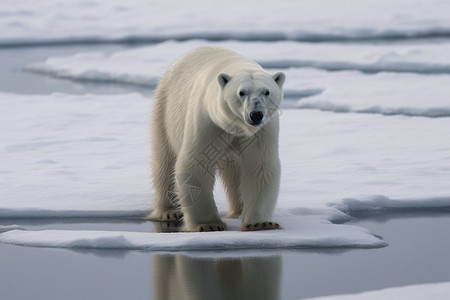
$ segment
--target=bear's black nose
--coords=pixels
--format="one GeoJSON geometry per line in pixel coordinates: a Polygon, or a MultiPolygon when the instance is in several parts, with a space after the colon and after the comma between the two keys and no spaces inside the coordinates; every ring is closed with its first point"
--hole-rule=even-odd
{"type": "Polygon", "coordinates": [[[250,113],[250,118],[252,122],[256,125],[260,124],[264,116],[263,112],[259,111],[254,111],[250,113]]]}

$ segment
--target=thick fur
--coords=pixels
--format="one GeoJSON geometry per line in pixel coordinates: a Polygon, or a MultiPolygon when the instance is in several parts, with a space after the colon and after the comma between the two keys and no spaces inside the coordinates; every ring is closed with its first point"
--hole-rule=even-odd
{"type": "Polygon", "coordinates": [[[178,60],[167,70],[156,89],[154,103],[152,123],[152,160],[153,182],[155,192],[154,209],[150,218],[160,220],[171,220],[180,218],[183,214],[184,231],[206,231],[225,230],[225,225],[220,218],[213,197],[213,190],[216,172],[220,175],[226,189],[230,208],[229,218],[242,216],[243,230],[251,230],[255,224],[267,224],[271,219],[277,199],[280,180],[280,164],[278,154],[278,134],[279,130],[278,107],[282,99],[282,86],[285,78],[283,73],[268,74],[257,64],[227,49],[208,47],[203,47],[190,52],[178,60]],[[256,118],[257,124],[253,124],[255,119],[254,111],[258,111],[263,118],[256,118]]]}

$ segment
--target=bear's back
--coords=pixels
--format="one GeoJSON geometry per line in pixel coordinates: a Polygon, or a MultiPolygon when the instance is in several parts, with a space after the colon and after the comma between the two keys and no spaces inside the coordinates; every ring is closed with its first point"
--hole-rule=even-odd
{"type": "Polygon", "coordinates": [[[218,73],[226,73],[232,76],[235,73],[242,69],[262,69],[259,65],[239,54],[228,49],[217,47],[200,47],[186,54],[176,61],[168,70],[169,76],[176,78],[180,78],[184,82],[198,79],[200,77],[207,81],[202,83],[213,82],[215,85],[218,73]]]}
{"type": "Polygon", "coordinates": [[[184,139],[184,129],[186,125],[186,118],[195,118],[204,112],[207,105],[204,101],[210,101],[215,98],[220,94],[220,86],[218,82],[218,75],[221,73],[226,73],[232,76],[237,73],[243,70],[262,70],[261,66],[250,60],[230,50],[218,47],[200,47],[186,54],[177,60],[166,72],[161,79],[155,92],[155,101],[154,114],[159,116],[155,120],[156,123],[163,124],[169,140],[174,149],[179,149],[181,141],[184,139]]]}

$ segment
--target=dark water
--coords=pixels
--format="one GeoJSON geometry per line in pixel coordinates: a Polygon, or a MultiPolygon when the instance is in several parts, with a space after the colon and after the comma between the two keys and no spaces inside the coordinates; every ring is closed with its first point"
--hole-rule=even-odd
{"type": "MultiPolygon", "coordinates": [[[[349,222],[366,228],[384,237],[390,246],[379,249],[331,250],[249,251],[215,253],[211,252],[179,253],[173,254],[110,250],[72,250],[23,247],[0,244],[1,261],[0,280],[0,299],[217,299],[293,299],[355,292],[415,284],[450,281],[450,240],[447,235],[450,224],[450,214],[434,214],[388,215],[349,222]]],[[[31,230],[44,229],[72,229],[153,231],[153,224],[149,222],[135,222],[131,220],[35,220],[17,219],[13,220],[0,220],[0,224],[20,224],[31,230]]]]}
{"type": "MultiPolygon", "coordinates": [[[[270,251],[180,253],[175,254],[109,250],[72,250],[22,247],[0,244],[0,299],[295,299],[345,293],[355,293],[369,290],[423,283],[450,281],[450,241],[448,231],[450,227],[450,214],[431,213],[417,214],[392,214],[360,218],[351,222],[383,237],[389,243],[388,247],[379,249],[270,251]]],[[[67,56],[83,51],[117,51],[125,46],[94,46],[15,48],[0,49],[0,91],[24,94],[42,94],[61,92],[76,94],[89,93],[119,93],[137,91],[152,93],[147,89],[134,86],[107,84],[96,84],[54,79],[40,75],[24,73],[20,70],[30,62],[45,60],[48,56],[67,56]]],[[[136,222],[131,220],[81,219],[64,220],[52,219],[0,219],[0,225],[19,224],[31,230],[49,229],[154,231],[154,225],[150,222],[136,222]]]]}

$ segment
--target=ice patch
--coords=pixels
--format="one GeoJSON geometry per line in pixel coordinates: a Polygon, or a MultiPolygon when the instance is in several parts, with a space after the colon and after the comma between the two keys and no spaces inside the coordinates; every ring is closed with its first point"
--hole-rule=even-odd
{"type": "MultiPolygon", "coordinates": [[[[259,62],[266,67],[290,68],[283,70],[288,78],[284,87],[286,98],[302,99],[298,104],[298,108],[305,108],[339,112],[353,112],[432,117],[443,117],[450,116],[450,103],[447,96],[450,92],[450,75],[437,73],[450,73],[450,44],[446,43],[431,45],[356,45],[314,44],[287,42],[271,43],[253,43],[231,42],[209,43],[205,41],[176,42],[172,41],[152,46],[121,51],[108,55],[101,53],[81,53],[68,57],[55,57],[27,66],[28,71],[77,80],[103,82],[115,82],[155,88],[160,77],[172,62],[185,53],[200,46],[214,45],[233,49],[259,62]],[[379,73],[374,75],[362,74],[358,71],[386,71],[428,73],[430,74],[390,73],[379,73]],[[312,67],[330,70],[359,70],[355,71],[328,72],[304,67],[312,67]]],[[[268,72],[276,72],[273,68],[268,72]]]]}
{"type": "Polygon", "coordinates": [[[387,246],[385,242],[372,235],[366,230],[360,227],[344,225],[336,225],[316,217],[306,217],[302,218],[284,216],[280,221],[284,228],[279,230],[252,232],[238,232],[239,225],[237,220],[227,221],[230,230],[223,232],[193,233],[153,233],[131,232],[91,231],[52,230],[32,231],[24,231],[12,230],[0,235],[0,242],[18,245],[40,247],[75,248],[115,249],[130,250],[163,251],[196,251],[219,250],[254,249],[282,249],[305,248],[373,248],[387,246]]]}
{"type": "Polygon", "coordinates": [[[305,71],[287,70],[287,77],[294,81],[308,86],[313,84],[324,87],[323,93],[299,100],[297,107],[305,109],[317,109],[325,111],[342,112],[374,113],[378,114],[435,117],[450,117],[450,103],[447,96],[450,92],[450,86],[446,84],[450,79],[450,75],[433,75],[382,73],[371,75],[360,74],[355,72],[340,72],[331,74],[317,71],[310,71],[308,75],[305,71]]]}
{"type": "Polygon", "coordinates": [[[363,292],[363,293],[343,295],[337,295],[314,298],[310,298],[307,300],[357,300],[361,299],[368,300],[376,300],[380,299],[387,300],[427,300],[431,299],[436,300],[446,300],[450,294],[450,282],[443,282],[441,283],[437,283],[413,285],[401,287],[396,287],[379,290],[363,292]]]}
{"type": "Polygon", "coordinates": [[[154,86],[167,67],[182,55],[193,49],[204,46],[217,46],[231,49],[256,61],[266,68],[280,69],[312,67],[331,71],[346,70],[357,70],[370,73],[385,72],[442,73],[446,74],[450,73],[450,43],[428,44],[400,44],[380,45],[353,44],[278,42],[274,43],[264,42],[238,42],[234,41],[212,42],[200,40],[181,42],[170,41],[154,45],[128,50],[121,50],[109,55],[102,53],[81,53],[67,57],[52,57],[43,62],[31,64],[26,69],[30,71],[44,73],[59,77],[81,80],[104,81],[111,81],[149,86],[154,86]]]}
{"type": "Polygon", "coordinates": [[[450,211],[450,197],[434,197],[418,199],[411,198],[409,199],[392,199],[383,195],[372,195],[374,196],[364,197],[360,199],[348,198],[343,199],[338,203],[331,203],[330,206],[349,214],[361,212],[380,212],[411,211],[450,211]]]}
{"type": "Polygon", "coordinates": [[[17,225],[13,225],[3,226],[0,225],[0,233],[3,233],[14,230],[26,230],[22,227],[17,225]]]}

